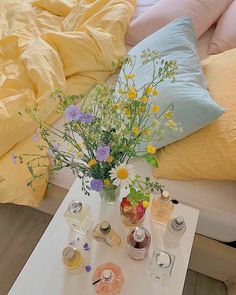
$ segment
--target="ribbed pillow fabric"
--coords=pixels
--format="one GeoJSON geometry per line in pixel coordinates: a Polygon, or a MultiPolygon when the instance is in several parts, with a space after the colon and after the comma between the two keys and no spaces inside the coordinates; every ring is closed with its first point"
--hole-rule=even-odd
{"type": "Polygon", "coordinates": [[[155,170],[155,176],[163,178],[184,180],[195,179],[230,180],[236,180],[236,48],[217,55],[212,56],[203,62],[203,67],[208,83],[209,90],[215,100],[225,108],[226,112],[215,122],[180,141],[161,149],[158,153],[159,168],[155,170]]]}

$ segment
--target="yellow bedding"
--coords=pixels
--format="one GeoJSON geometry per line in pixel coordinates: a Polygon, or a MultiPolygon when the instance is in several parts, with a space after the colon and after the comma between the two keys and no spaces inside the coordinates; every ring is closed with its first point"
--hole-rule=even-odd
{"type": "MultiPolygon", "coordinates": [[[[56,105],[48,96],[57,88],[63,89],[66,93],[77,94],[85,92],[95,84],[105,80],[112,72],[112,61],[125,55],[124,37],[130,19],[134,11],[135,0],[39,0],[35,1],[29,0],[7,0],[0,3],[0,203],[11,202],[33,206],[37,205],[43,197],[47,184],[47,176],[38,181],[36,193],[26,186],[31,177],[26,166],[14,162],[14,154],[36,152],[36,147],[32,140],[32,135],[36,127],[35,123],[30,118],[18,116],[18,112],[23,112],[27,106],[38,104],[41,111],[41,118],[50,122],[55,121],[56,117],[55,113],[56,105]]],[[[45,165],[49,164],[45,157],[45,165]]]]}

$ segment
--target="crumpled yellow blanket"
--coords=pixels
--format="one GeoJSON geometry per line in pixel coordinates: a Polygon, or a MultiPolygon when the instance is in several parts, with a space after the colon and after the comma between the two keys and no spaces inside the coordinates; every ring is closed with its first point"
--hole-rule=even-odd
{"type": "MultiPolygon", "coordinates": [[[[124,37],[131,17],[134,11],[135,0],[23,0],[3,0],[0,4],[0,199],[0,203],[12,202],[25,205],[36,206],[44,196],[47,184],[46,176],[39,180],[35,191],[25,185],[32,178],[26,166],[15,162],[14,154],[31,153],[40,153],[36,146],[32,141],[32,135],[36,127],[35,123],[27,117],[20,117],[17,112],[23,112],[27,106],[32,106],[37,103],[41,111],[41,118],[53,123],[56,119],[55,110],[57,105],[49,97],[54,90],[59,88],[70,94],[81,94],[97,83],[105,80],[112,72],[112,61],[125,55],[124,37]]],[[[48,159],[45,157],[45,166],[49,165],[48,159]]]]}

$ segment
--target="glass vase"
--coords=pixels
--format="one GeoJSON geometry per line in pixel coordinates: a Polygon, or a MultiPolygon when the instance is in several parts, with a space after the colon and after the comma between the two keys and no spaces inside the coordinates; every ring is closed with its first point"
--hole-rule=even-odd
{"type": "Polygon", "coordinates": [[[136,205],[134,205],[129,201],[127,197],[126,197],[124,198],[123,198],[120,204],[120,208],[121,220],[123,224],[127,227],[135,227],[140,225],[143,223],[145,216],[146,209],[143,207],[142,202],[140,202],[136,205]]]}
{"type": "Polygon", "coordinates": [[[107,204],[114,204],[118,198],[120,194],[120,186],[119,186],[111,185],[113,186],[105,187],[100,191],[100,196],[103,202],[105,202],[107,204]]]}

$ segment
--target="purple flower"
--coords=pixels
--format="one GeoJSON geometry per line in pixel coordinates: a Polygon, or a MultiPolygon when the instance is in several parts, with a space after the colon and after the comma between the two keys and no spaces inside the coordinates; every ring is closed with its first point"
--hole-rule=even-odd
{"type": "Polygon", "coordinates": [[[93,119],[93,115],[91,114],[89,114],[81,113],[79,117],[79,121],[83,123],[91,123],[93,119]]]}
{"type": "Polygon", "coordinates": [[[86,243],[83,245],[83,249],[86,251],[90,250],[88,243],[86,243]]]}
{"type": "Polygon", "coordinates": [[[92,181],[91,179],[90,185],[91,189],[96,191],[99,192],[103,189],[103,182],[99,179],[93,179],[92,181]]]}
{"type": "Polygon", "coordinates": [[[65,112],[66,119],[70,122],[72,121],[79,120],[80,116],[81,116],[81,112],[80,111],[77,107],[78,106],[72,105],[70,105],[70,106],[66,108],[64,112],[65,112]]]}
{"type": "Polygon", "coordinates": [[[13,152],[11,155],[11,159],[14,165],[15,164],[16,166],[16,161],[17,157],[13,152]]]}
{"type": "Polygon", "coordinates": [[[85,268],[86,272],[90,272],[91,270],[91,266],[90,265],[86,265],[85,268]]]}
{"type": "Polygon", "coordinates": [[[103,147],[99,147],[96,152],[96,157],[97,161],[102,162],[107,160],[109,156],[110,151],[110,147],[108,146],[101,146],[103,147]]]}

